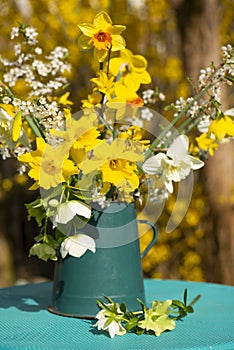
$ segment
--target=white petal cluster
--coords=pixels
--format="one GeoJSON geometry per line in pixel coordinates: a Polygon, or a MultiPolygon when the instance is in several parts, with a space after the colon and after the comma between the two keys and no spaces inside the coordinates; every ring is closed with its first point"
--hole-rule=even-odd
{"type": "MultiPolygon", "coordinates": [[[[117,335],[124,335],[126,332],[125,328],[122,326],[120,318],[124,315],[121,311],[119,307],[118,307],[116,311],[112,313],[111,311],[103,310],[99,311],[99,313],[94,317],[99,320],[97,322],[94,326],[98,328],[98,330],[103,330],[108,331],[111,338],[114,338],[116,334],[117,335]]],[[[110,308],[113,307],[113,304],[106,304],[106,306],[110,308]]]]}
{"type": "Polygon", "coordinates": [[[70,200],[70,201],[59,204],[57,208],[57,212],[55,216],[54,223],[54,225],[59,224],[65,224],[72,220],[76,215],[78,215],[84,217],[88,220],[91,216],[91,209],[87,205],[82,202],[80,202],[77,200],[70,200]]]}
{"type": "Polygon", "coordinates": [[[63,259],[69,254],[71,256],[79,258],[86,253],[87,250],[89,250],[95,254],[96,248],[95,240],[91,237],[87,235],[83,234],[76,234],[76,235],[66,238],[62,243],[60,248],[60,252],[63,259]]]}
{"type": "Polygon", "coordinates": [[[181,135],[176,138],[168,149],[166,154],[161,152],[154,156],[147,159],[143,165],[143,170],[147,173],[152,175],[156,175],[160,176],[164,185],[169,193],[173,193],[173,182],[178,182],[186,178],[189,174],[191,170],[195,170],[201,168],[204,164],[204,162],[188,154],[189,141],[187,136],[181,135]]]}

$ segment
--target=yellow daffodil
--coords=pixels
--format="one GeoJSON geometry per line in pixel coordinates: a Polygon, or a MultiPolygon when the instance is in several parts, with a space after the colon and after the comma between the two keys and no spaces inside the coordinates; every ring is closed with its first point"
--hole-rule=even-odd
{"type": "Polygon", "coordinates": [[[124,138],[128,139],[128,138],[141,143],[145,145],[148,145],[150,142],[150,140],[142,140],[143,134],[142,129],[140,127],[136,126],[132,126],[126,131],[124,131],[120,133],[119,138],[124,138]]]}
{"type": "Polygon", "coordinates": [[[204,133],[197,137],[196,136],[196,141],[198,145],[198,146],[201,150],[208,151],[211,156],[215,155],[214,154],[214,151],[218,148],[218,144],[214,139],[210,138],[208,134],[204,133]]]}
{"type": "Polygon", "coordinates": [[[94,91],[98,91],[102,93],[106,96],[107,100],[110,100],[111,98],[114,94],[114,77],[109,78],[107,74],[103,71],[101,71],[97,74],[97,78],[95,78],[91,79],[91,82],[95,83],[96,87],[95,86],[94,91]]]}
{"type": "Polygon", "coordinates": [[[127,27],[120,25],[113,25],[111,19],[107,13],[103,11],[97,14],[91,24],[87,23],[82,24],[78,26],[83,34],[79,38],[79,45],[84,49],[89,49],[94,48],[94,54],[99,62],[103,62],[108,54],[108,50],[116,51],[124,49],[126,44],[124,38],[120,35],[127,27]]]}
{"type": "Polygon", "coordinates": [[[132,186],[132,190],[138,187],[139,183],[139,179],[137,175],[137,167],[135,163],[139,162],[144,160],[143,151],[144,153],[144,147],[139,143],[131,141],[128,142],[124,139],[115,139],[111,144],[107,143],[103,143],[99,145],[94,149],[92,158],[86,158],[80,165],[80,169],[86,174],[96,171],[101,173],[103,182],[108,182],[118,187],[119,182],[123,187],[123,181],[127,182],[132,186]]]}
{"type": "Polygon", "coordinates": [[[93,91],[91,95],[90,93],[87,98],[88,99],[82,99],[81,101],[83,110],[85,108],[92,108],[94,106],[101,104],[102,98],[103,100],[103,96],[100,92],[96,91],[93,91]]]}
{"type": "Polygon", "coordinates": [[[214,134],[218,140],[221,140],[225,138],[226,137],[233,137],[234,135],[234,126],[233,119],[227,115],[221,114],[213,121],[212,122],[209,127],[209,134],[214,134]]]}
{"type": "Polygon", "coordinates": [[[18,160],[22,162],[27,163],[31,168],[28,174],[36,182],[29,188],[35,190],[39,187],[43,187],[44,189],[48,189],[52,187],[55,187],[62,182],[67,181],[70,176],[74,174],[78,174],[78,169],[72,161],[68,159],[68,154],[65,155],[63,148],[59,147],[56,149],[54,149],[49,145],[45,143],[44,139],[40,138],[36,138],[36,150],[22,155],[18,157],[18,160]]]}
{"type": "Polygon", "coordinates": [[[128,87],[124,85],[120,82],[116,82],[115,85],[115,96],[109,101],[106,104],[110,110],[113,109],[115,110],[115,116],[116,120],[120,120],[124,117],[131,117],[136,109],[140,107],[144,104],[143,100],[137,94],[134,87],[133,86],[129,87],[128,87]]]}
{"type": "MultiPolygon", "coordinates": [[[[75,141],[79,138],[84,140],[83,135],[94,129],[95,129],[95,122],[97,125],[97,117],[94,112],[90,109],[91,110],[87,109],[84,111],[84,115],[77,119],[75,114],[73,118],[68,118],[66,121],[66,130],[64,131],[56,131],[54,132],[54,136],[64,139],[65,142],[66,140],[67,147],[71,147],[75,141]]],[[[89,142],[88,140],[85,141],[89,142]]]]}
{"type": "Polygon", "coordinates": [[[102,174],[102,178],[104,182],[108,182],[118,187],[119,185],[123,186],[123,183],[128,183],[131,185],[131,189],[133,190],[137,188],[139,184],[139,179],[137,173],[136,174],[137,170],[136,164],[131,162],[131,161],[124,159],[119,158],[115,159],[112,159],[107,161],[100,169],[100,170],[102,174]]]}
{"type": "Polygon", "coordinates": [[[79,164],[87,153],[89,151],[104,141],[98,138],[100,136],[100,132],[94,124],[97,119],[96,115],[90,111],[86,110],[87,115],[82,116],[79,120],[73,119],[75,118],[70,118],[66,120],[66,131],[57,131],[53,134],[64,139],[66,141],[60,146],[69,152],[72,158],[76,164],[79,164]]]}
{"type": "Polygon", "coordinates": [[[110,71],[115,77],[119,77],[122,83],[128,87],[134,87],[135,91],[137,91],[141,84],[150,84],[151,80],[150,74],[146,70],[148,65],[147,61],[143,56],[139,55],[134,55],[129,49],[125,49],[120,52],[120,57],[116,58],[112,58],[110,61],[110,71]]]}

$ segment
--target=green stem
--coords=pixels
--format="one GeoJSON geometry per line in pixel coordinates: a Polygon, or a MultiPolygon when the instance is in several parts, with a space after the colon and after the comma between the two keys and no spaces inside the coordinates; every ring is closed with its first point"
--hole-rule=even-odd
{"type": "Polygon", "coordinates": [[[15,97],[11,90],[10,90],[8,86],[1,81],[0,82],[0,86],[2,86],[5,90],[8,95],[12,98],[14,99],[15,97]]]}
{"type": "Polygon", "coordinates": [[[111,133],[113,133],[113,129],[111,127],[101,115],[99,113],[99,118],[100,120],[111,133]]]}
{"type": "Polygon", "coordinates": [[[173,119],[171,123],[167,126],[155,140],[151,145],[147,151],[146,150],[145,157],[147,158],[150,154],[153,149],[160,143],[167,134],[178,121],[193,105],[196,101],[200,99],[202,95],[210,89],[210,88],[214,85],[210,83],[198,93],[188,105],[178,114],[176,118],[173,119]]]}
{"type": "Polygon", "coordinates": [[[193,118],[195,117],[190,117],[181,124],[176,131],[172,133],[172,134],[167,140],[165,143],[165,148],[167,148],[172,141],[173,141],[176,136],[183,134],[188,134],[188,132],[194,128],[200,121],[203,117],[203,115],[198,116],[200,117],[193,118]]]}
{"type": "Polygon", "coordinates": [[[44,232],[43,242],[45,242],[46,244],[47,238],[47,228],[48,222],[48,218],[46,215],[45,219],[44,232]]]}
{"type": "Polygon", "coordinates": [[[65,186],[63,186],[62,191],[60,197],[59,203],[61,204],[62,202],[62,200],[64,196],[65,190],[66,190],[65,186]]]}
{"type": "Polygon", "coordinates": [[[116,113],[115,111],[114,120],[113,135],[113,140],[115,140],[117,136],[117,132],[116,127],[117,126],[116,121],[116,113]]]}
{"type": "Polygon", "coordinates": [[[45,139],[45,136],[44,135],[40,129],[37,124],[39,123],[35,122],[35,117],[31,115],[27,115],[26,114],[25,119],[32,130],[36,137],[39,137],[45,139]]]}
{"type": "Polygon", "coordinates": [[[104,62],[99,62],[99,70],[102,71],[104,70],[104,62]]]}
{"type": "Polygon", "coordinates": [[[107,77],[109,73],[109,69],[110,59],[111,53],[112,45],[111,45],[108,52],[107,63],[107,77]]]}
{"type": "Polygon", "coordinates": [[[134,311],[136,312],[132,312],[132,314],[136,315],[143,314],[145,313],[142,311],[134,311]]]}

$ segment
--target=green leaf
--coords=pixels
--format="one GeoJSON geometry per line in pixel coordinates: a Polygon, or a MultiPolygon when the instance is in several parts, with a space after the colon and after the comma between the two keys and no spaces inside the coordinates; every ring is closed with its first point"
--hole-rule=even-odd
{"type": "Polygon", "coordinates": [[[175,307],[177,307],[183,309],[187,308],[186,307],[183,302],[182,302],[178,300],[172,300],[172,305],[170,306],[175,307]]]}
{"type": "Polygon", "coordinates": [[[127,308],[126,309],[126,304],[125,303],[121,303],[120,305],[120,309],[124,314],[126,312],[127,308]]]}
{"type": "Polygon", "coordinates": [[[145,329],[139,328],[139,326],[136,330],[136,334],[139,335],[141,335],[145,333],[145,329]]]}
{"type": "Polygon", "coordinates": [[[135,317],[133,318],[124,325],[126,326],[124,326],[127,332],[128,332],[132,329],[136,327],[138,323],[138,319],[139,318],[135,317]]]}
{"type": "Polygon", "coordinates": [[[30,218],[33,217],[34,217],[38,225],[38,226],[42,226],[42,223],[46,216],[45,208],[44,207],[41,198],[39,198],[34,201],[25,205],[26,209],[27,207],[28,215],[28,220],[32,219],[30,218]]]}
{"type": "Polygon", "coordinates": [[[57,260],[56,251],[56,250],[49,245],[45,243],[35,243],[31,248],[29,254],[29,256],[34,255],[43,260],[47,262],[49,258],[50,259],[53,260],[57,260]]]}
{"type": "Polygon", "coordinates": [[[144,303],[141,299],[137,298],[137,300],[140,304],[142,308],[142,311],[145,312],[147,308],[144,303]]]}
{"type": "Polygon", "coordinates": [[[99,300],[96,300],[97,303],[99,307],[110,312],[112,312],[111,308],[106,305],[105,303],[98,299],[99,300]]]}
{"type": "Polygon", "coordinates": [[[59,245],[63,242],[66,237],[64,234],[57,229],[55,231],[55,236],[56,240],[59,245]]]}
{"type": "Polygon", "coordinates": [[[114,302],[110,297],[104,296],[104,297],[109,303],[114,304],[114,302]]]}
{"type": "Polygon", "coordinates": [[[44,235],[40,233],[39,235],[38,233],[38,235],[34,237],[34,240],[38,243],[42,241],[43,241],[44,237],[44,235]]]}
{"type": "Polygon", "coordinates": [[[187,287],[184,292],[184,304],[187,305],[187,287]]]}
{"type": "Polygon", "coordinates": [[[189,304],[186,308],[186,312],[191,313],[195,312],[194,311],[192,306],[190,305],[189,304]]]}

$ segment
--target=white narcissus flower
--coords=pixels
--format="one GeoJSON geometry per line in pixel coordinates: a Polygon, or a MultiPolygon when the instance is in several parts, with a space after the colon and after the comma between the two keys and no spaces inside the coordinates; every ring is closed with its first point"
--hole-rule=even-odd
{"type": "MultiPolygon", "coordinates": [[[[113,312],[105,310],[104,309],[98,312],[98,314],[94,317],[99,320],[97,322],[94,326],[98,328],[98,330],[104,330],[108,331],[111,338],[114,338],[115,335],[119,335],[121,336],[125,334],[126,333],[126,329],[122,326],[120,318],[124,315],[120,310],[118,306],[117,313],[119,314],[117,315],[113,312]]],[[[113,304],[106,304],[106,306],[111,307],[109,308],[113,307],[113,304]]]]}
{"type": "Polygon", "coordinates": [[[173,193],[173,187],[172,182],[178,182],[186,178],[189,174],[191,170],[196,170],[200,168],[204,165],[204,162],[188,154],[189,145],[189,141],[187,135],[179,135],[173,142],[168,149],[166,154],[161,152],[154,156],[147,159],[143,165],[143,171],[148,174],[161,176],[163,183],[167,189],[169,193],[173,193]]]}
{"type": "Polygon", "coordinates": [[[95,240],[89,236],[84,234],[76,234],[65,239],[62,243],[60,248],[60,252],[63,259],[69,254],[70,255],[78,258],[85,254],[87,250],[91,250],[94,254],[96,250],[96,247],[95,240]]]}
{"type": "Polygon", "coordinates": [[[88,220],[91,216],[91,209],[87,205],[82,202],[75,200],[70,200],[72,201],[65,202],[58,205],[57,209],[57,213],[54,220],[56,225],[56,223],[63,224],[65,224],[70,221],[77,215],[85,217],[88,220]]]}

